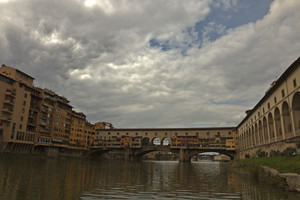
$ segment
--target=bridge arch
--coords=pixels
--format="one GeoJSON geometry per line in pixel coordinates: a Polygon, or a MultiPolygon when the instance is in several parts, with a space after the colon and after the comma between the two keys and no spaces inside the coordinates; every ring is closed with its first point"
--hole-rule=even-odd
{"type": "Polygon", "coordinates": [[[150,138],[146,137],[144,137],[141,142],[143,146],[144,145],[150,145],[151,143],[150,142],[150,138]]]}
{"type": "Polygon", "coordinates": [[[199,150],[195,151],[195,150],[190,153],[189,156],[189,161],[191,160],[193,156],[198,155],[200,153],[218,153],[223,154],[229,157],[230,157],[231,160],[235,159],[234,158],[234,152],[221,150],[214,149],[216,150],[199,150]]]}
{"type": "Polygon", "coordinates": [[[161,145],[164,146],[169,146],[171,143],[171,139],[167,137],[164,137],[161,141],[161,145]]]}
{"type": "Polygon", "coordinates": [[[151,144],[157,145],[157,146],[161,145],[161,139],[158,137],[154,137],[151,142],[151,144]]]}

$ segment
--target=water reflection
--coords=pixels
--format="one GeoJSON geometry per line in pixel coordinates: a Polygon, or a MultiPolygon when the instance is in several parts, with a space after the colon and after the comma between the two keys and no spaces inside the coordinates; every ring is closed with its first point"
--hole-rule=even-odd
{"type": "Polygon", "coordinates": [[[279,189],[239,175],[228,172],[228,165],[216,162],[205,162],[183,163],[166,161],[152,162],[97,161],[64,158],[54,159],[35,157],[0,156],[0,199],[81,199],[85,200],[94,199],[202,199],[264,199],[279,199],[288,199],[292,200],[300,199],[300,194],[288,193],[279,189]]]}

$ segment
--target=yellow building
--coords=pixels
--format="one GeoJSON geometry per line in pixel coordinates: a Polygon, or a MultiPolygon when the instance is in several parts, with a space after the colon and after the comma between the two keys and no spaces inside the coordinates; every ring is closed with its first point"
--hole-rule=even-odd
{"type": "Polygon", "coordinates": [[[90,123],[86,121],[85,124],[85,140],[86,146],[88,149],[92,146],[94,145],[95,129],[95,125],[90,123]]]}
{"type": "Polygon", "coordinates": [[[298,58],[276,81],[272,83],[270,87],[266,92],[263,98],[255,105],[253,109],[246,111],[247,115],[238,126],[237,128],[239,136],[239,157],[243,158],[247,155],[254,155],[257,150],[260,149],[266,152],[269,152],[273,150],[277,151],[282,151],[286,148],[291,146],[296,147],[296,142],[300,142],[300,58],[298,58]]]}
{"type": "Polygon", "coordinates": [[[83,149],[87,148],[87,144],[85,130],[86,124],[86,115],[81,112],[72,111],[72,120],[70,138],[69,148],[79,149],[83,149]]]}
{"type": "Polygon", "coordinates": [[[1,147],[0,150],[8,149],[12,149],[16,146],[21,149],[31,148],[27,145],[33,145],[36,137],[36,133],[34,121],[29,121],[29,114],[31,111],[30,107],[32,98],[31,97],[31,93],[34,89],[33,88],[33,82],[34,78],[20,71],[10,67],[3,65],[0,69],[0,143],[1,147]],[[31,129],[26,125],[32,123],[31,129]]]}
{"type": "Polygon", "coordinates": [[[26,150],[30,151],[33,145],[51,145],[64,147],[68,146],[70,133],[72,106],[69,105],[69,101],[64,97],[58,95],[51,90],[38,88],[33,86],[33,82],[34,78],[14,68],[3,65],[0,69],[1,78],[0,85],[0,106],[0,113],[0,136],[1,150],[13,151],[15,148],[19,151],[26,150]]]}

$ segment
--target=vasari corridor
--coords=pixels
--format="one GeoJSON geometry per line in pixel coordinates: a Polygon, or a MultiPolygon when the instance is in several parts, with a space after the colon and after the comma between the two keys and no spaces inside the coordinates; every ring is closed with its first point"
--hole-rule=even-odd
{"type": "Polygon", "coordinates": [[[0,0],[0,200],[53,200],[138,199],[267,200],[300,200],[300,56],[300,0],[287,0],[244,1],[238,0],[185,0],[138,1],[130,0],[66,0],[60,1],[0,0]]]}

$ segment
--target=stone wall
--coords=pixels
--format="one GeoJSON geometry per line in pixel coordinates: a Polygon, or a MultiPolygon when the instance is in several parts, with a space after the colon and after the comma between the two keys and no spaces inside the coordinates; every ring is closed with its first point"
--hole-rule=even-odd
{"type": "Polygon", "coordinates": [[[237,157],[238,159],[242,159],[246,158],[246,155],[250,155],[250,157],[256,157],[256,154],[258,150],[259,150],[263,151],[267,153],[267,155],[270,155],[270,153],[273,149],[273,151],[278,151],[282,152],[287,148],[289,147],[296,148],[296,141],[279,141],[281,142],[276,142],[268,144],[255,147],[243,150],[238,150],[237,153],[237,157]]]}

